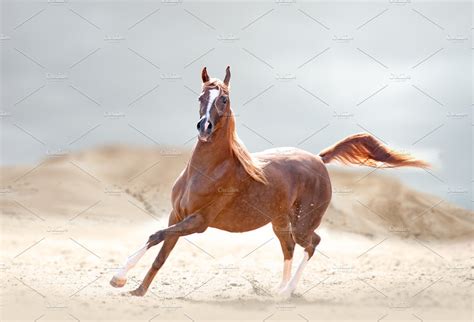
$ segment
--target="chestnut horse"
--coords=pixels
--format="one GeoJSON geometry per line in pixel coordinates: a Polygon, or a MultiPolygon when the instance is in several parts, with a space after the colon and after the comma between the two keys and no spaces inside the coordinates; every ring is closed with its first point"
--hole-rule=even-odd
{"type": "Polygon", "coordinates": [[[169,219],[169,227],[152,234],[142,248],[128,258],[124,266],[115,275],[110,282],[113,287],[125,286],[127,272],[133,267],[149,248],[164,242],[160,251],[140,286],[130,294],[142,297],[181,236],[204,232],[209,226],[231,232],[244,232],[254,230],[270,223],[281,245],[284,259],[283,275],[279,293],[289,297],[295,289],[305,267],[321,240],[320,236],[315,233],[330,202],[332,193],[331,183],[325,164],[333,161],[377,167],[400,167],[404,166],[427,167],[425,162],[389,149],[369,134],[356,134],[348,137],[316,155],[296,148],[276,148],[253,154],[249,153],[236,134],[235,123],[229,96],[230,68],[227,67],[224,81],[208,77],[206,67],[202,71],[202,92],[199,97],[200,118],[197,124],[198,140],[189,162],[176,181],[172,190],[172,209],[169,219]],[[291,267],[295,244],[304,248],[304,257],[292,278],[291,267]],[[236,193],[222,193],[229,190],[236,193]]]}

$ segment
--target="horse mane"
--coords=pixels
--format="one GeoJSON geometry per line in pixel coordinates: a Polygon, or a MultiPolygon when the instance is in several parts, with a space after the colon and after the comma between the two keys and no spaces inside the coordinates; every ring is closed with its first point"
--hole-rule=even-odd
{"type": "MultiPolygon", "coordinates": [[[[256,181],[265,184],[269,183],[264,173],[263,169],[266,163],[257,159],[252,156],[238,136],[236,131],[235,118],[231,109],[229,115],[223,116],[228,118],[228,130],[230,134],[229,140],[231,150],[233,154],[249,176],[256,181]]],[[[214,78],[213,78],[203,84],[203,89],[207,87],[216,88],[216,87],[227,95],[229,94],[229,87],[219,80],[214,78]]]]}

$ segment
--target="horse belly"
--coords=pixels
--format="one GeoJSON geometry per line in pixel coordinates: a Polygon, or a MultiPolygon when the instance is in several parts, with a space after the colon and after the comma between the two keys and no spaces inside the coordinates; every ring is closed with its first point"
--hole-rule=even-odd
{"type": "Polygon", "coordinates": [[[271,218],[259,213],[254,211],[250,212],[222,211],[217,217],[210,225],[211,227],[231,232],[245,232],[254,230],[259,228],[267,224],[271,221],[271,218]]]}

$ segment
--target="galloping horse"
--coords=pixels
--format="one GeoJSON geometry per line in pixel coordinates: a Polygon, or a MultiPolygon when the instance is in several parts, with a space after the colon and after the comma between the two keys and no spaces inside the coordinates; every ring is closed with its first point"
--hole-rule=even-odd
{"type": "Polygon", "coordinates": [[[332,193],[331,183],[325,164],[336,161],[346,164],[356,164],[374,167],[428,167],[425,162],[389,149],[369,134],[355,134],[346,138],[316,155],[296,148],[276,148],[253,154],[249,153],[236,134],[235,119],[230,105],[229,86],[231,76],[229,66],[223,81],[209,77],[205,66],[202,72],[202,92],[199,97],[200,109],[200,118],[197,124],[198,140],[189,162],[176,181],[172,190],[172,209],[169,219],[169,227],[152,234],[141,249],[129,257],[124,265],[114,276],[110,282],[113,287],[123,287],[126,282],[126,274],[151,247],[165,242],[140,286],[130,294],[143,297],[154,277],[165,262],[180,237],[205,231],[209,226],[231,232],[244,232],[254,230],[270,223],[281,245],[284,259],[283,275],[279,293],[289,297],[295,289],[306,264],[313,255],[321,237],[315,233],[330,202],[332,193]],[[296,243],[304,248],[304,257],[295,274],[291,278],[291,265],[296,243]],[[237,193],[221,193],[224,191],[232,191],[237,193]]]}

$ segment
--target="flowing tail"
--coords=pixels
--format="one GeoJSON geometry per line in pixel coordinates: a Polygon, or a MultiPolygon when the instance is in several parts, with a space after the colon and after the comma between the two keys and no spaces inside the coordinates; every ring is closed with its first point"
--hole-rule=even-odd
{"type": "Polygon", "coordinates": [[[415,158],[407,154],[391,150],[371,135],[366,133],[352,135],[325,149],[319,153],[324,163],[329,163],[333,161],[338,161],[344,164],[355,164],[373,167],[383,167],[387,168],[396,167],[403,167],[407,166],[425,168],[429,168],[430,165],[426,162],[415,158]]]}

